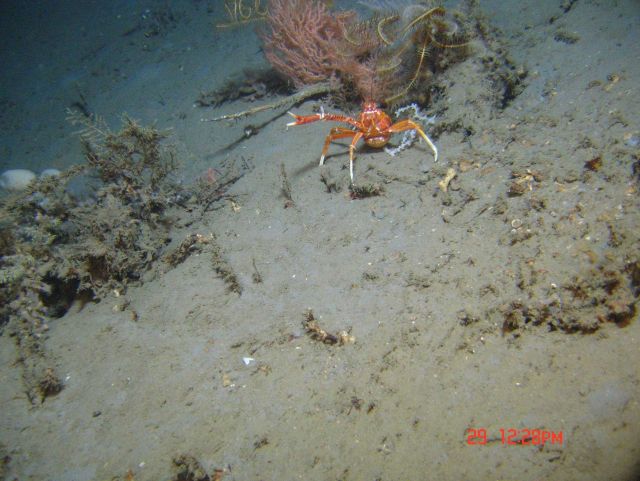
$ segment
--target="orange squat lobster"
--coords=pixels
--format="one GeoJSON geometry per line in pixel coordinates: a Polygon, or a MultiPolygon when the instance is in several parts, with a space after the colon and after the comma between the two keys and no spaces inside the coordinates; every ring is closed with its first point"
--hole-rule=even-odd
{"type": "Polygon", "coordinates": [[[357,130],[341,127],[333,127],[326,138],[320,159],[320,165],[323,165],[330,143],[335,140],[345,138],[352,137],[350,148],[350,178],[353,185],[353,163],[356,144],[362,138],[367,145],[376,148],[380,148],[386,145],[393,133],[411,130],[417,131],[432,149],[435,162],[438,158],[438,152],[436,147],[426,134],[420,125],[409,119],[399,121],[393,124],[390,117],[373,102],[365,102],[358,120],[346,116],[333,114],[326,114],[322,108],[319,114],[304,116],[299,116],[289,112],[290,115],[294,117],[295,121],[287,124],[287,127],[302,125],[317,121],[333,121],[346,123],[352,126],[357,130]]]}

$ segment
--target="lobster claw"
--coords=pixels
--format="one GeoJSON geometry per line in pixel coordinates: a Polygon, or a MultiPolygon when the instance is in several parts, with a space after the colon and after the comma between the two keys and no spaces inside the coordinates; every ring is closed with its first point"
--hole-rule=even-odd
{"type": "Polygon", "coordinates": [[[320,108],[320,112],[321,113],[307,116],[299,116],[289,111],[288,114],[292,116],[295,120],[295,121],[287,124],[287,127],[292,126],[296,126],[322,120],[325,120],[325,113],[322,105],[320,108]]]}
{"type": "Polygon", "coordinates": [[[294,122],[287,123],[286,125],[287,127],[300,125],[306,122],[303,121],[304,118],[301,116],[299,116],[289,111],[287,113],[292,116],[295,120],[294,122]]]}

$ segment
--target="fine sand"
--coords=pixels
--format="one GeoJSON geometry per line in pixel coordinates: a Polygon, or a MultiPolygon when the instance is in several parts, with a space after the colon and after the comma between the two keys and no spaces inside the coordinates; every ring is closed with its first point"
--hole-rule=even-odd
{"type": "MultiPolygon", "coordinates": [[[[192,455],[213,480],[633,480],[640,474],[640,327],[636,313],[640,280],[640,220],[638,196],[640,177],[640,7],[637,1],[480,1],[493,40],[475,38],[469,56],[434,79],[444,92],[428,112],[438,117],[429,130],[441,154],[437,164],[423,142],[392,157],[380,150],[359,147],[355,167],[356,183],[382,185],[383,195],[355,200],[348,195],[348,145],[334,144],[323,168],[317,165],[328,123],[285,129],[284,109],[232,123],[200,121],[253,107],[274,98],[227,103],[216,109],[193,106],[200,93],[265,62],[253,26],[223,31],[213,26],[224,17],[221,2],[171,1],[170,17],[159,34],[149,35],[149,17],[167,7],[164,2],[55,2],[8,2],[4,5],[0,127],[2,168],[61,169],[82,161],[80,145],[65,117],[65,108],[82,100],[115,128],[122,113],[172,131],[185,183],[235,162],[246,174],[229,191],[235,197],[199,219],[176,213],[169,235],[174,246],[190,234],[215,235],[228,265],[238,277],[243,293],[230,292],[206,255],[192,255],[176,267],[152,269],[140,285],[97,302],[75,305],[64,317],[51,321],[44,343],[65,383],[62,392],[33,407],[25,396],[14,338],[0,336],[0,445],[4,480],[167,480],[176,478],[175,457],[192,455]],[[512,98],[497,89],[496,65],[507,60],[523,81],[512,98]],[[353,338],[343,345],[323,343],[304,331],[309,308],[321,329],[333,334],[346,330],[353,338]],[[282,196],[283,169],[290,184],[292,203],[282,196]],[[457,173],[444,190],[439,184],[451,168],[457,173]],[[261,126],[257,134],[243,139],[246,125],[261,126]]],[[[292,108],[298,114],[312,113],[319,99],[292,108]]]]}

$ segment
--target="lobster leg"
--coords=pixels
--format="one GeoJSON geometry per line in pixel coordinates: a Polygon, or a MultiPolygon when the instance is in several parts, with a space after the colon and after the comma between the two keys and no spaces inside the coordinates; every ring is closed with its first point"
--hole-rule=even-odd
{"type": "MultiPolygon", "coordinates": [[[[287,124],[287,127],[302,125],[318,121],[329,121],[342,122],[351,125],[358,130],[353,130],[342,127],[335,127],[331,129],[329,135],[326,137],[320,160],[320,165],[323,165],[325,157],[331,142],[338,139],[352,137],[352,141],[350,145],[350,175],[352,185],[353,183],[353,165],[355,148],[357,143],[364,135],[362,122],[346,116],[334,114],[326,114],[321,106],[320,113],[306,116],[301,116],[288,112],[295,120],[287,124]]],[[[420,126],[408,127],[400,130],[406,130],[415,128],[420,129],[420,126]]],[[[430,145],[434,148],[432,143],[428,141],[430,145]]],[[[420,130],[425,137],[427,136],[420,130]]]]}
{"type": "Polygon", "coordinates": [[[319,165],[323,165],[330,143],[335,140],[343,138],[352,137],[356,135],[355,131],[346,128],[340,127],[336,127],[331,129],[325,140],[324,146],[322,152],[319,165]]]}
{"type": "Polygon", "coordinates": [[[434,156],[434,161],[437,162],[438,158],[438,150],[434,144],[426,134],[420,125],[413,121],[408,119],[397,122],[389,127],[388,131],[394,133],[400,132],[408,130],[416,130],[426,142],[429,146],[433,152],[434,156]]]}
{"type": "Polygon", "coordinates": [[[357,142],[363,137],[363,132],[355,131],[342,127],[336,127],[331,129],[330,134],[326,137],[320,161],[320,165],[323,165],[325,157],[331,142],[338,139],[350,137],[353,137],[349,150],[350,162],[350,176],[351,182],[353,185],[354,174],[353,176],[354,154],[357,142]]]}
{"type": "Polygon", "coordinates": [[[359,131],[357,133],[356,131],[350,146],[350,174],[351,184],[355,183],[354,182],[353,167],[354,153],[357,142],[363,137],[363,133],[359,131]]]}

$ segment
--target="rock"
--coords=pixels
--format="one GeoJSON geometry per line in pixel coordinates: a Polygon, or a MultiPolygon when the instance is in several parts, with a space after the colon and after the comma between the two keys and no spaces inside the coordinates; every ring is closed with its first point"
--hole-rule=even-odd
{"type": "Polygon", "coordinates": [[[40,173],[39,178],[42,179],[48,177],[61,175],[61,171],[57,169],[53,168],[47,168],[40,173]]]}
{"type": "Polygon", "coordinates": [[[34,173],[26,169],[12,169],[6,171],[0,175],[0,187],[5,190],[12,191],[18,191],[23,190],[37,177],[34,173]]]}

